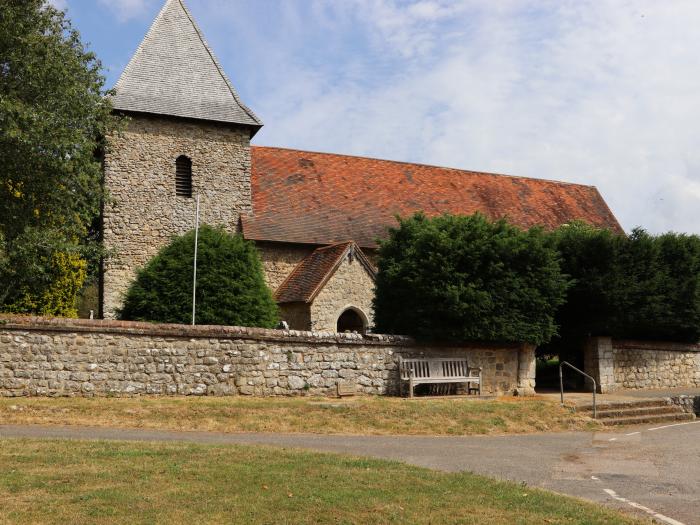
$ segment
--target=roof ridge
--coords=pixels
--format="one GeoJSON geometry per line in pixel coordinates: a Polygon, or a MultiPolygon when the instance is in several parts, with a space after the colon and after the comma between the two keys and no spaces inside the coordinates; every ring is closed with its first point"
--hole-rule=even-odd
{"type": "Polygon", "coordinates": [[[109,97],[115,110],[187,118],[248,126],[252,137],[264,124],[248,106],[244,104],[184,0],[166,0],[114,86],[114,94],[109,97]]]}
{"type": "Polygon", "coordinates": [[[285,279],[274,292],[275,299],[279,300],[280,292],[288,283],[293,282],[297,275],[303,274],[305,264],[309,263],[313,257],[325,251],[329,248],[337,247],[346,244],[347,246],[332,259],[333,264],[325,271],[318,283],[311,292],[305,302],[309,303],[313,301],[316,296],[325,285],[329,279],[337,270],[340,264],[347,253],[354,243],[354,240],[341,243],[337,243],[327,246],[318,247],[306,256],[299,262],[285,279]]]}
{"type": "Polygon", "coordinates": [[[166,0],[166,2],[155,17],[148,30],[140,42],[135,52],[131,56],[129,61],[115,84],[113,88],[115,92],[118,91],[119,86],[126,77],[138,57],[142,51],[144,45],[150,35],[151,35],[160,19],[163,17],[170,3],[178,0],[166,0]]]}
{"type": "Polygon", "coordinates": [[[294,276],[301,271],[301,268],[304,263],[316,250],[302,259],[293,269],[282,282],[273,293],[273,297],[277,302],[279,299],[280,292],[287,284],[287,283],[293,280],[294,276]]]}
{"type": "Polygon", "coordinates": [[[197,23],[186,4],[184,0],[167,0],[165,6],[172,1],[178,1],[183,9],[185,13],[216,68],[229,90],[234,100],[248,115],[250,117],[259,124],[262,125],[262,121],[256,116],[252,110],[245,105],[239,97],[229,78],[225,73],[216,55],[209,45],[197,23]]]}
{"type": "Polygon", "coordinates": [[[412,162],[349,154],[307,150],[303,150],[295,148],[272,146],[251,145],[251,149],[257,149],[280,150],[303,153],[360,159],[412,166],[417,166],[445,170],[454,171],[465,174],[493,176],[535,181],[559,185],[566,185],[597,189],[595,185],[541,178],[492,172],[478,171],[441,165],[412,162]]]}
{"type": "MultiPolygon", "coordinates": [[[[330,279],[337,271],[348,252],[352,247],[352,243],[347,243],[346,247],[336,256],[332,266],[327,270],[320,280],[317,286],[313,290],[309,297],[308,302],[312,302],[330,279]]],[[[340,244],[333,245],[330,247],[336,247],[342,245],[342,243],[340,244]]],[[[322,251],[324,248],[319,248],[314,252],[322,251]]]]}
{"type": "Polygon", "coordinates": [[[321,251],[326,250],[337,247],[342,245],[346,245],[355,244],[355,241],[351,240],[336,242],[333,243],[325,246],[321,246],[316,249],[315,251],[321,251]]]}

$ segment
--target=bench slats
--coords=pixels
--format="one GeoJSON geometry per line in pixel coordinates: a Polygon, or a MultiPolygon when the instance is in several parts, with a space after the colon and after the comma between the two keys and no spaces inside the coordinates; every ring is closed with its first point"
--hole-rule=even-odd
{"type": "Polygon", "coordinates": [[[401,381],[409,381],[410,396],[413,397],[414,387],[419,384],[460,383],[467,383],[468,392],[473,390],[481,392],[481,368],[470,368],[466,358],[414,358],[404,359],[399,355],[399,369],[401,381]],[[473,388],[471,384],[476,384],[478,388],[473,388]]]}

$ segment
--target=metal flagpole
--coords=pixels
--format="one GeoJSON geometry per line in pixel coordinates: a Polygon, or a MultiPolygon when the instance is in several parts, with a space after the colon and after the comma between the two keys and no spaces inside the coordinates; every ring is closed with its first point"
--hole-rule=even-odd
{"type": "Polygon", "coordinates": [[[200,207],[200,197],[201,196],[197,195],[196,205],[195,222],[195,233],[194,256],[193,282],[192,309],[192,325],[195,325],[196,313],[196,294],[197,272],[197,264],[198,242],[199,215],[200,207]]]}

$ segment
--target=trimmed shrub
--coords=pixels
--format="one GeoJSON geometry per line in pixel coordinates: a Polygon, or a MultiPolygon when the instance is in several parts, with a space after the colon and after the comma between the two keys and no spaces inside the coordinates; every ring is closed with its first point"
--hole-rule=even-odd
{"type": "MultiPolygon", "coordinates": [[[[197,283],[197,324],[274,327],[278,320],[277,306],[264,280],[262,266],[255,246],[238,235],[229,234],[221,228],[214,228],[204,225],[199,229],[197,283]]],[[[195,232],[191,232],[176,238],[159,252],[138,274],[136,279],[127,292],[123,307],[119,314],[121,319],[186,324],[191,323],[194,246],[195,232]]]]}
{"type": "Polygon", "coordinates": [[[558,256],[550,236],[537,227],[524,232],[502,220],[492,223],[482,215],[464,216],[444,215],[430,220],[420,213],[408,219],[400,219],[398,228],[391,229],[388,239],[381,243],[374,304],[376,328],[379,332],[408,334],[420,339],[451,341],[480,340],[484,341],[544,343],[556,333],[554,314],[563,301],[568,284],[559,267],[558,256]]]}
{"type": "Polygon", "coordinates": [[[659,250],[660,265],[665,268],[662,290],[667,298],[665,302],[665,308],[657,318],[656,328],[653,335],[654,339],[667,339],[694,343],[700,341],[700,236],[694,235],[667,233],[656,238],[659,250]]]}
{"type": "Polygon", "coordinates": [[[574,223],[558,230],[554,235],[561,255],[563,271],[572,277],[573,281],[564,304],[557,315],[562,340],[571,342],[586,336],[604,335],[613,337],[663,340],[685,342],[697,342],[700,337],[700,236],[671,233],[654,237],[641,229],[635,229],[629,237],[618,235],[580,223],[574,223]]]}
{"type": "Polygon", "coordinates": [[[615,234],[607,230],[596,229],[582,222],[575,222],[560,228],[552,234],[560,254],[562,271],[572,279],[564,302],[557,313],[556,320],[559,327],[559,338],[566,341],[576,340],[589,335],[611,335],[613,327],[619,324],[619,309],[630,280],[623,270],[620,260],[626,238],[615,234]]]}

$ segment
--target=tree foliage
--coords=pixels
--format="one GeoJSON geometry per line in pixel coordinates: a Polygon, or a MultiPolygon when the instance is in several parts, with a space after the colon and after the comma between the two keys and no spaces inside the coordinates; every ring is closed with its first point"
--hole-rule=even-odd
{"type": "MultiPolygon", "coordinates": [[[[239,235],[232,235],[219,228],[214,228],[204,225],[199,230],[197,280],[197,313],[196,320],[198,324],[274,327],[278,320],[277,306],[264,280],[262,267],[257,250],[251,242],[245,240],[239,235]]],[[[138,274],[136,279],[127,292],[123,308],[120,313],[121,319],[186,324],[191,322],[194,249],[194,231],[175,239],[158,253],[138,274]]]]}
{"type": "Polygon", "coordinates": [[[508,224],[505,220],[491,222],[479,213],[468,217],[447,215],[429,219],[420,213],[408,219],[400,219],[398,228],[391,229],[387,240],[381,243],[379,265],[374,304],[376,328],[379,332],[408,334],[423,339],[458,341],[470,340],[544,343],[556,333],[554,315],[564,298],[568,282],[560,271],[557,253],[549,236],[539,228],[523,231],[508,224]]]}
{"type": "Polygon", "coordinates": [[[76,297],[85,280],[87,264],[75,248],[65,247],[62,251],[55,248],[62,245],[62,239],[51,238],[51,232],[27,229],[15,245],[15,249],[7,256],[8,274],[13,276],[13,286],[3,303],[3,310],[14,313],[24,313],[31,312],[39,315],[69,317],[77,317],[76,297]]]}
{"type": "Polygon", "coordinates": [[[3,239],[0,257],[0,308],[31,312],[64,314],[74,308],[55,305],[70,303],[75,298],[63,297],[57,302],[45,298],[54,295],[60,280],[68,293],[79,285],[83,271],[76,257],[84,259],[93,252],[97,241],[90,234],[90,228],[99,213],[101,194],[101,165],[97,153],[104,148],[103,138],[118,127],[118,120],[111,115],[110,105],[103,95],[104,80],[100,63],[82,44],[78,33],[62,13],[41,0],[0,0],[0,166],[0,233],[3,239]],[[43,254],[31,262],[26,258],[29,253],[43,254]],[[3,266],[1,258],[14,262],[3,266]],[[17,261],[26,261],[28,265],[18,266],[17,261]],[[63,267],[67,272],[57,271],[58,266],[63,267]]]}
{"type": "Polygon", "coordinates": [[[573,278],[573,283],[557,316],[563,341],[573,341],[589,335],[603,335],[615,337],[697,342],[700,337],[700,236],[671,233],[653,236],[641,229],[634,229],[630,236],[618,235],[580,223],[574,223],[560,229],[554,234],[562,259],[562,269],[573,278]]]}

